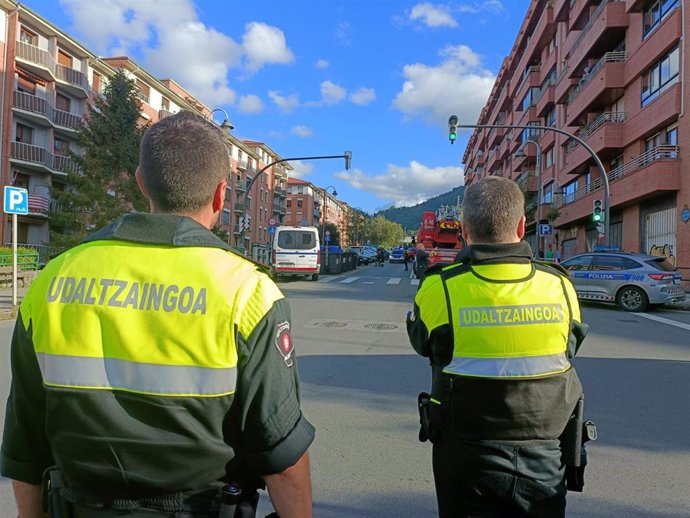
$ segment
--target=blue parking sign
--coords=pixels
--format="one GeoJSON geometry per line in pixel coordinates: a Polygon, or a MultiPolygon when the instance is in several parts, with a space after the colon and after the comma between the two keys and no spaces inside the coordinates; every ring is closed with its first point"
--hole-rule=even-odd
{"type": "Polygon", "coordinates": [[[27,189],[11,186],[5,186],[4,191],[4,212],[8,214],[28,214],[28,193],[27,189]]]}

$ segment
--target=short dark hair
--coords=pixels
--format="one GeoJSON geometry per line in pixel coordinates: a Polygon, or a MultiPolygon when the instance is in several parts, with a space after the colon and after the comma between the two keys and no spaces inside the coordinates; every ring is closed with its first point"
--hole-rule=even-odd
{"type": "Polygon", "coordinates": [[[143,184],[151,201],[161,211],[173,213],[185,213],[196,212],[211,202],[216,186],[229,175],[230,165],[228,150],[221,130],[202,116],[186,111],[182,111],[174,115],[163,118],[154,124],[145,132],[141,144],[139,165],[143,184]]]}
{"type": "Polygon", "coordinates": [[[524,214],[524,195],[517,184],[511,179],[495,176],[490,176],[470,185],[465,190],[463,201],[463,221],[473,242],[494,243],[509,242],[515,238],[515,233],[520,219],[524,214]]]}

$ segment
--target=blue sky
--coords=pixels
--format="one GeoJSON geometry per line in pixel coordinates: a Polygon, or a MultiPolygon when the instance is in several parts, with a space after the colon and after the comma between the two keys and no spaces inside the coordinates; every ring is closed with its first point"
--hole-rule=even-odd
{"type": "Polygon", "coordinates": [[[412,205],[463,184],[462,157],[469,134],[463,131],[453,147],[447,141],[447,116],[457,113],[462,123],[473,123],[486,100],[505,55],[509,53],[530,0],[468,0],[441,3],[394,0],[265,0],[258,1],[216,0],[29,0],[22,2],[101,56],[128,55],[158,78],[174,78],[211,108],[223,108],[229,113],[236,137],[263,141],[283,157],[341,154],[345,149],[353,152],[352,169],[345,174],[343,161],[331,160],[293,163],[295,175],[323,187],[334,185],[341,199],[370,213],[390,205],[412,205]]]}

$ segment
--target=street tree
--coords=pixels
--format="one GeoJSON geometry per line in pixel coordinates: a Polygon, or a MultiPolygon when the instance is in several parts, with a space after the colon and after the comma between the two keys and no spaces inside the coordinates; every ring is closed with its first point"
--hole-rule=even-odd
{"type": "Polygon", "coordinates": [[[77,245],[85,236],[130,211],[144,211],[148,209],[148,203],[138,189],[135,177],[135,171],[138,164],[140,143],[147,126],[141,124],[141,106],[135,82],[127,77],[123,71],[118,71],[105,86],[102,97],[97,96],[89,107],[77,135],[77,140],[82,153],[69,152],[75,166],[69,170],[64,184],[54,184],[51,195],[56,205],[49,215],[51,221],[50,242],[51,246],[62,249],[77,245]]]}
{"type": "Polygon", "coordinates": [[[368,220],[367,224],[366,233],[367,240],[374,244],[388,248],[399,244],[403,242],[405,234],[403,227],[398,223],[388,220],[382,214],[368,220]]]}

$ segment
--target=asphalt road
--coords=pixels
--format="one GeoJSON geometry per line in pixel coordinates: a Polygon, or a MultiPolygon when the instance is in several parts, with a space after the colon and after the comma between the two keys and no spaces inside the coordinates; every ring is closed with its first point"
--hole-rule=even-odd
{"type": "MultiPolygon", "coordinates": [[[[436,515],[429,445],[417,442],[416,394],[429,387],[429,370],[426,361],[415,354],[408,344],[403,317],[410,308],[417,286],[399,263],[381,268],[368,266],[341,276],[322,276],[319,281],[280,281],[280,286],[290,299],[293,316],[293,337],[299,357],[304,412],[318,429],[312,452],[315,516],[328,518],[373,517],[419,518],[436,515]]],[[[586,417],[597,422],[600,439],[590,445],[585,493],[569,495],[568,516],[593,518],[614,517],[642,518],[687,517],[690,506],[690,444],[687,431],[690,427],[690,313],[662,310],[644,314],[630,314],[607,306],[583,304],[584,320],[591,324],[590,333],[575,363],[586,390],[586,417]]],[[[5,401],[8,389],[8,350],[11,322],[0,323],[0,400],[5,401]]],[[[0,516],[10,518],[16,513],[7,481],[0,478],[0,516]]],[[[263,496],[260,517],[271,509],[267,498],[263,496]]]]}

